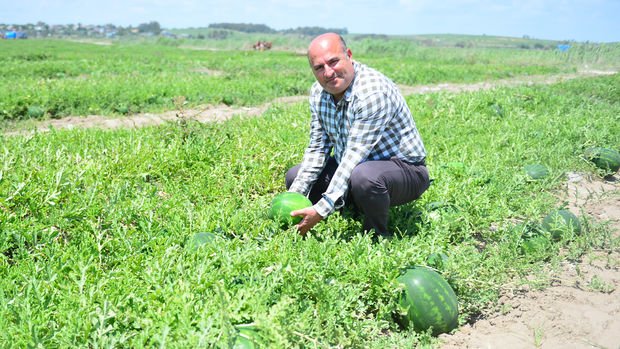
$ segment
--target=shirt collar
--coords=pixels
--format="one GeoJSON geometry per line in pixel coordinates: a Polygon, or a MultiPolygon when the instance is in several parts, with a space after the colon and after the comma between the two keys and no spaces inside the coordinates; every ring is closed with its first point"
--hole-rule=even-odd
{"type": "Polygon", "coordinates": [[[347,101],[345,102],[350,102],[351,99],[353,86],[355,82],[355,80],[358,74],[358,68],[359,64],[355,61],[353,61],[354,72],[354,76],[342,99],[343,100],[347,101]]]}

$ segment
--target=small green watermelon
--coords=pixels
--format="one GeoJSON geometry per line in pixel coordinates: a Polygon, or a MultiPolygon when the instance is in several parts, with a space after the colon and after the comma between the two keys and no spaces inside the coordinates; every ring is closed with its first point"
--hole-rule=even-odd
{"type": "Polygon", "coordinates": [[[525,221],[515,225],[511,228],[511,232],[520,236],[524,239],[530,238],[538,235],[542,232],[542,228],[541,228],[539,223],[530,221],[525,221]]]}
{"type": "Polygon", "coordinates": [[[592,147],[585,150],[585,158],[591,161],[600,169],[610,173],[616,173],[620,168],[620,154],[618,151],[611,149],[599,147],[592,147]]]}
{"type": "Polygon", "coordinates": [[[254,349],[258,348],[263,347],[260,332],[254,325],[250,324],[241,324],[235,326],[237,333],[234,339],[233,349],[254,349]]]}
{"type": "Polygon", "coordinates": [[[35,105],[32,105],[28,107],[27,112],[27,116],[30,118],[35,119],[39,119],[43,117],[45,113],[45,109],[39,106],[35,105]]]}
{"type": "Polygon", "coordinates": [[[563,234],[568,233],[572,233],[579,234],[581,231],[581,226],[578,218],[571,212],[569,210],[561,209],[562,210],[557,210],[550,213],[542,220],[542,229],[550,233],[554,240],[560,240],[563,234]]]}
{"type": "Polygon", "coordinates": [[[439,274],[428,267],[418,266],[408,269],[396,279],[404,286],[404,292],[401,296],[400,303],[402,313],[397,321],[404,327],[413,326],[414,331],[425,331],[432,327],[432,334],[436,335],[449,332],[458,326],[458,303],[456,295],[451,287],[445,279],[439,274]]]}
{"type": "Polygon", "coordinates": [[[549,172],[546,166],[541,164],[532,164],[524,166],[524,169],[527,175],[531,178],[535,180],[542,179],[546,177],[549,173],[549,172]]]}
{"type": "Polygon", "coordinates": [[[284,192],[275,196],[271,203],[269,213],[269,217],[274,220],[289,225],[293,225],[297,224],[301,221],[302,217],[294,217],[290,216],[290,212],[312,206],[312,204],[310,200],[302,194],[294,192],[284,192]]]}
{"type": "Polygon", "coordinates": [[[206,244],[211,243],[217,238],[216,234],[215,234],[211,232],[201,232],[194,234],[189,242],[189,245],[191,249],[197,249],[206,244]]]}
{"type": "Polygon", "coordinates": [[[237,336],[234,342],[233,349],[252,349],[256,348],[256,347],[253,341],[243,336],[237,336]]]}

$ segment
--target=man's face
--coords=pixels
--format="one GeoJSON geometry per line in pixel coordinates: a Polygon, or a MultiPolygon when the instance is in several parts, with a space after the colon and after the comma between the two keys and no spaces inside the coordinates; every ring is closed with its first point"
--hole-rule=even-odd
{"type": "Polygon", "coordinates": [[[355,73],[351,57],[353,56],[348,48],[345,52],[338,41],[332,40],[324,40],[313,44],[310,48],[308,53],[308,57],[311,68],[315,77],[320,84],[328,93],[332,94],[337,101],[341,99],[344,93],[351,83],[355,73]]]}

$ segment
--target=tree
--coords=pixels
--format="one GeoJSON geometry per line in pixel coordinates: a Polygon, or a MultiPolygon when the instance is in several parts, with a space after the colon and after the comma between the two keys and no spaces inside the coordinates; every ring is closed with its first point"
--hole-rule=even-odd
{"type": "Polygon", "coordinates": [[[160,24],[156,21],[152,21],[148,23],[143,23],[138,25],[138,31],[141,33],[152,33],[156,35],[160,34],[161,30],[161,28],[160,24]]]}
{"type": "Polygon", "coordinates": [[[314,36],[329,32],[333,32],[342,35],[348,34],[348,30],[345,28],[326,28],[315,26],[311,27],[298,27],[294,29],[293,28],[280,31],[286,34],[299,34],[303,35],[314,36]]]}
{"type": "Polygon", "coordinates": [[[263,24],[239,23],[212,23],[214,24],[209,24],[208,28],[217,29],[225,29],[232,30],[249,33],[274,33],[275,30],[263,24]]]}

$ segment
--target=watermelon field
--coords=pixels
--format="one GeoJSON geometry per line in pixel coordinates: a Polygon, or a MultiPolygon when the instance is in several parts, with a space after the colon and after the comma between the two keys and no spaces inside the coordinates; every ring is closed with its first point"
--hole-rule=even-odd
{"type": "Polygon", "coordinates": [[[403,285],[397,280],[409,266],[432,266],[451,287],[458,301],[458,326],[474,323],[497,306],[502,291],[524,285],[533,290],[551,286],[550,271],[595,251],[610,254],[620,251],[619,231],[583,211],[575,215],[580,229],[545,229],[543,222],[548,215],[568,205],[557,197],[571,172],[617,182],[618,173],[599,167],[587,154],[592,149],[620,152],[620,74],[578,75],[584,71],[617,71],[620,67],[620,44],[574,43],[569,51],[518,48],[504,38],[458,38],[474,42],[464,47],[427,46],[406,37],[383,39],[347,37],[354,58],[382,71],[400,85],[411,87],[444,83],[467,84],[570,74],[576,77],[549,84],[525,84],[458,93],[441,91],[405,96],[428,151],[427,165],[434,182],[418,201],[391,209],[391,239],[375,238],[361,233],[361,223],[346,213],[332,215],[304,237],[268,217],[271,199],[285,190],[283,174],[300,160],[308,140],[310,115],[306,103],[274,103],[260,116],[246,117],[242,109],[259,106],[281,97],[305,95],[314,80],[305,56],[299,52],[312,38],[280,39],[289,46],[256,52],[233,42],[225,48],[201,47],[195,42],[177,43],[165,40],[115,41],[96,44],[59,40],[0,40],[0,340],[1,347],[178,348],[370,348],[441,347],[441,340],[435,333],[401,325],[403,285]],[[112,118],[209,106],[239,107],[239,113],[227,121],[203,123],[186,116],[162,125],[123,129],[81,128],[29,132],[41,121],[95,115],[112,118]]]}

